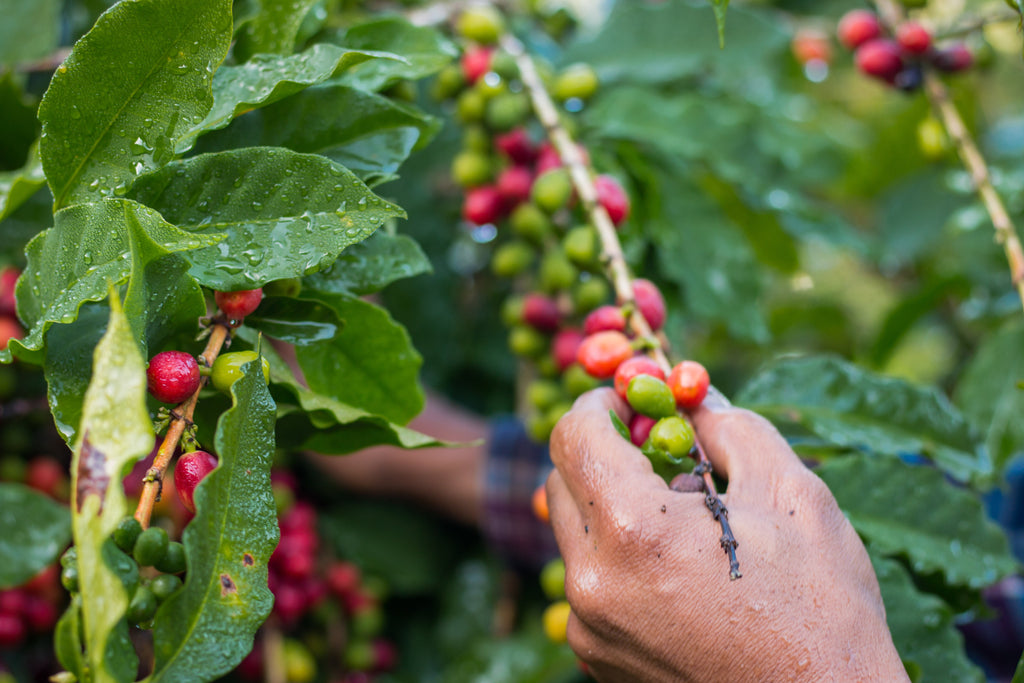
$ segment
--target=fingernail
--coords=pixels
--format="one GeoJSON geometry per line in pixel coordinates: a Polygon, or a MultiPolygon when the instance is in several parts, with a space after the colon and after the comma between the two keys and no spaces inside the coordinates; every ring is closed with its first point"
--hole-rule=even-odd
{"type": "Polygon", "coordinates": [[[731,402],[714,386],[710,386],[707,394],[702,404],[702,406],[713,412],[723,411],[732,408],[731,402]]]}

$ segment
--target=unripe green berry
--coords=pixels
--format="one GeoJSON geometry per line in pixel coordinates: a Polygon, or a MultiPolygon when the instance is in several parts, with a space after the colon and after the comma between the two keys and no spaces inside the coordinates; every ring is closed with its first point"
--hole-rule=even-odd
{"type": "Polygon", "coordinates": [[[549,354],[544,354],[534,360],[537,370],[541,377],[550,379],[552,378],[556,378],[560,375],[560,371],[554,360],[549,354]]]}
{"type": "Polygon", "coordinates": [[[572,407],[571,403],[563,400],[548,408],[544,413],[545,418],[549,423],[553,429],[557,423],[572,407]]]}
{"type": "Polygon", "coordinates": [[[485,117],[487,98],[476,89],[470,89],[462,93],[458,98],[456,105],[456,117],[462,123],[473,123],[482,121],[485,117]]]}
{"type": "Polygon", "coordinates": [[[166,553],[163,558],[154,565],[157,570],[169,574],[178,574],[185,571],[187,565],[185,552],[183,544],[178,542],[169,542],[166,553]]]}
{"type": "Polygon", "coordinates": [[[654,418],[664,418],[676,415],[676,400],[671,390],[665,382],[651,375],[643,374],[634,376],[629,382],[626,393],[629,404],[635,412],[654,418]]]}
{"type": "Polygon", "coordinates": [[[542,569],[540,575],[540,581],[541,587],[546,597],[551,600],[557,600],[565,598],[565,589],[566,567],[563,559],[559,557],[548,562],[542,569]]]}
{"type": "Polygon", "coordinates": [[[531,357],[539,356],[542,353],[547,350],[548,342],[547,337],[531,326],[521,324],[514,326],[509,335],[509,348],[516,356],[531,357]]]}
{"type": "Polygon", "coordinates": [[[486,45],[496,43],[505,29],[504,19],[500,12],[491,5],[483,5],[466,8],[456,20],[456,30],[463,38],[486,45]]]}
{"type": "Polygon", "coordinates": [[[142,532],[137,539],[133,551],[133,556],[140,566],[153,566],[164,559],[168,549],[169,541],[167,533],[162,527],[150,527],[142,532]]]}
{"type": "Polygon", "coordinates": [[[112,536],[115,543],[121,550],[130,555],[132,552],[137,539],[142,532],[142,527],[139,521],[131,516],[127,516],[120,521],[113,531],[112,536]]]}
{"type": "Polygon", "coordinates": [[[521,241],[511,241],[497,248],[492,256],[491,265],[492,272],[497,276],[508,278],[517,276],[526,270],[532,265],[535,255],[535,249],[521,241]]]}
{"type": "Polygon", "coordinates": [[[371,669],[375,661],[375,653],[372,644],[369,640],[361,639],[354,639],[349,641],[345,649],[343,657],[346,668],[355,671],[365,671],[371,669]]]}
{"type": "MultiPolygon", "coordinates": [[[[251,349],[243,351],[223,353],[216,358],[211,369],[210,380],[212,386],[222,392],[229,393],[233,384],[244,376],[242,366],[259,358],[259,354],[251,349]]],[[[269,383],[270,372],[269,361],[265,358],[261,358],[264,380],[269,383]]]]}
{"type": "Polygon", "coordinates": [[[78,592],[79,586],[79,575],[77,566],[73,565],[68,565],[63,568],[61,574],[61,583],[66,590],[72,593],[78,592]]]}
{"type": "Polygon", "coordinates": [[[473,125],[465,128],[462,138],[462,146],[465,151],[476,152],[485,155],[489,154],[491,147],[491,138],[489,133],[483,126],[477,125],[473,125]]]}
{"type": "Polygon", "coordinates": [[[523,322],[524,298],[519,296],[509,296],[502,305],[500,314],[502,322],[508,327],[511,328],[523,322]]]}
{"type": "Polygon", "coordinates": [[[486,119],[488,126],[497,131],[507,131],[517,126],[524,121],[531,111],[530,101],[524,93],[502,93],[494,96],[487,104],[486,119]]]}
{"type": "Polygon", "coordinates": [[[586,392],[598,387],[601,384],[599,380],[589,375],[583,367],[577,363],[573,363],[564,371],[562,380],[564,388],[571,397],[575,398],[586,392]]]}
{"type": "Polygon", "coordinates": [[[465,188],[470,188],[485,184],[492,179],[492,164],[487,156],[475,151],[465,151],[458,154],[453,160],[451,170],[452,176],[456,183],[465,188]]]}
{"type": "Polygon", "coordinates": [[[589,268],[595,266],[599,250],[599,240],[595,229],[589,225],[580,225],[569,230],[563,239],[563,248],[567,256],[573,263],[582,268],[589,268]]]}
{"type": "Polygon", "coordinates": [[[59,561],[61,566],[64,568],[69,567],[75,567],[77,562],[77,550],[76,546],[71,546],[63,553],[59,561]]]}
{"type": "Polygon", "coordinates": [[[591,97],[597,90],[599,83],[597,75],[591,66],[581,63],[569,66],[556,78],[552,89],[552,94],[555,98],[563,101],[573,98],[585,100],[591,97]]]}
{"type": "MultiPolygon", "coordinates": [[[[477,81],[474,87],[484,98],[488,103],[493,99],[509,93],[508,83],[498,75],[489,72],[484,77],[477,81]]],[[[486,111],[484,118],[486,121],[486,111]]]]}
{"type": "Polygon", "coordinates": [[[149,588],[157,599],[161,603],[169,597],[182,586],[182,582],[180,578],[172,574],[161,574],[153,579],[149,584],[149,588]]]}
{"type": "Polygon", "coordinates": [[[130,602],[125,617],[130,624],[141,624],[150,621],[155,614],[158,605],[158,601],[152,590],[146,586],[139,586],[136,590],[130,602]]]}
{"type": "Polygon", "coordinates": [[[673,415],[659,420],[652,428],[647,442],[654,448],[666,453],[673,458],[680,459],[688,455],[695,443],[695,435],[692,428],[688,422],[679,416],[673,415]]]}
{"type": "Polygon", "coordinates": [[[549,380],[535,380],[528,385],[527,390],[527,400],[537,411],[544,411],[559,402],[563,399],[563,392],[559,384],[549,380]]]}
{"type": "Polygon", "coordinates": [[[520,237],[536,244],[541,244],[552,231],[553,227],[547,214],[536,205],[532,203],[523,203],[514,210],[509,219],[513,232],[520,237]]]}
{"type": "Polygon", "coordinates": [[[555,212],[567,206],[572,196],[573,188],[568,170],[563,167],[558,167],[544,172],[535,179],[531,192],[531,199],[540,208],[550,214],[555,212]]]}
{"type": "Polygon", "coordinates": [[[560,248],[554,248],[546,252],[543,257],[539,268],[538,281],[541,289],[549,293],[553,293],[570,288],[576,281],[579,272],[568,259],[560,248]]]}
{"type": "Polygon", "coordinates": [[[527,418],[526,423],[526,430],[530,438],[537,443],[544,443],[548,441],[553,430],[554,425],[542,414],[536,414],[527,418]]]}
{"type": "Polygon", "coordinates": [[[432,96],[438,100],[443,100],[455,96],[465,85],[465,77],[462,68],[457,64],[451,64],[440,71],[434,82],[431,92],[432,96]]]}
{"type": "Polygon", "coordinates": [[[583,315],[604,304],[608,301],[611,295],[610,287],[605,279],[601,277],[592,277],[580,281],[575,287],[573,293],[573,301],[577,315],[583,315]]]}
{"type": "Polygon", "coordinates": [[[519,69],[514,57],[504,51],[496,51],[492,57],[491,64],[491,70],[499,75],[503,79],[508,81],[519,77],[519,69]]]}

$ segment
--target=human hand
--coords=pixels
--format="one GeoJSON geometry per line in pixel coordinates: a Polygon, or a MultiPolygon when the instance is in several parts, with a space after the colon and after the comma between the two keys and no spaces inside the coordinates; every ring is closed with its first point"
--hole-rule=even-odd
{"type": "Polygon", "coordinates": [[[555,468],[546,485],[553,527],[567,569],[566,592],[573,611],[568,624],[568,642],[599,681],[908,681],[889,633],[878,584],[864,547],[823,482],[804,466],[773,426],[758,415],[709,401],[691,416],[712,465],[730,481],[723,497],[737,541],[743,578],[730,581],[727,560],[719,545],[720,528],[704,505],[704,493],[673,491],[653,470],[645,456],[615,431],[608,414],[612,409],[628,424],[629,407],[609,388],[584,394],[557,426],[550,442],[555,468]]]}

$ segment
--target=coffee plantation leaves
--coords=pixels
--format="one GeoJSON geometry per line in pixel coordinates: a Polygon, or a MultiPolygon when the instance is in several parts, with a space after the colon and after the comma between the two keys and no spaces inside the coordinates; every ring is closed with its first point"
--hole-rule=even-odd
{"type": "Polygon", "coordinates": [[[439,71],[459,54],[458,49],[433,28],[414,26],[401,17],[384,17],[351,27],[331,38],[333,42],[351,49],[381,50],[404,57],[404,62],[385,61],[367,62],[341,76],[340,80],[346,84],[362,89],[373,91],[381,90],[402,80],[416,80],[433,74],[439,71]]]}
{"type": "Polygon", "coordinates": [[[1020,419],[1024,412],[1024,392],[1019,384],[1024,378],[1024,326],[1015,321],[985,341],[964,371],[954,396],[955,402],[974,423],[985,430],[986,443],[998,467],[1005,465],[1013,454],[1024,448],[1024,425],[1020,419]]]}
{"type": "Polygon", "coordinates": [[[116,297],[112,297],[108,329],[95,349],[93,377],[85,396],[81,429],[75,444],[72,466],[72,524],[82,598],[82,616],[86,666],[92,670],[93,681],[132,681],[136,675],[137,659],[123,615],[139,579],[137,565],[115,546],[110,536],[117,524],[129,511],[121,482],[127,468],[152,449],[153,429],[145,404],[146,388],[145,362],[138,350],[131,328],[116,297]]]}
{"type": "Polygon", "coordinates": [[[867,544],[878,554],[905,557],[916,573],[941,573],[946,583],[973,589],[980,589],[1015,571],[1018,565],[1011,555],[1006,535],[987,518],[978,497],[950,483],[939,470],[928,466],[906,464],[898,459],[857,455],[832,459],[814,470],[829,486],[847,517],[867,544]]]}
{"type": "Polygon", "coordinates": [[[331,263],[344,248],[370,236],[387,218],[405,216],[400,208],[379,198],[348,170],[324,158],[279,148],[256,147],[194,157],[173,163],[145,177],[139,178],[130,196],[160,211],[169,221],[198,235],[228,235],[218,245],[190,254],[191,274],[202,284],[217,290],[252,289],[274,280],[301,276],[331,263]]]}
{"type": "MultiPolygon", "coordinates": [[[[120,199],[105,199],[94,203],[77,205],[60,211],[54,216],[54,227],[37,235],[26,248],[27,265],[17,288],[18,312],[29,331],[25,339],[10,344],[19,358],[38,360],[44,333],[54,323],[74,322],[82,303],[104,299],[110,284],[119,285],[130,278],[136,286],[140,286],[146,270],[155,261],[172,253],[215,244],[221,235],[200,235],[184,232],[167,223],[154,211],[131,201],[120,199]]],[[[166,291],[155,296],[171,296],[166,291]]]]}
{"type": "Polygon", "coordinates": [[[311,8],[316,4],[318,0],[259,0],[260,10],[241,26],[234,51],[237,58],[242,59],[257,53],[290,54],[294,51],[297,37],[304,18],[311,8]]]}
{"type": "Polygon", "coordinates": [[[0,589],[8,588],[22,584],[53,561],[70,540],[70,521],[67,509],[47,496],[23,485],[14,483],[0,483],[0,527],[4,530],[0,537],[0,589]]]}
{"type": "Polygon", "coordinates": [[[798,424],[822,439],[841,447],[856,448],[890,456],[923,455],[931,458],[938,466],[960,481],[977,481],[992,475],[992,465],[987,452],[975,431],[959,411],[939,391],[875,374],[835,357],[818,356],[783,360],[770,366],[749,382],[736,398],[737,402],[774,420],[798,424]]]}
{"type": "Polygon", "coordinates": [[[413,150],[421,149],[432,139],[440,126],[439,120],[413,107],[376,94],[343,86],[324,86],[308,90],[240,118],[227,129],[205,137],[198,143],[197,150],[204,152],[258,145],[286,147],[298,152],[321,154],[345,166],[368,184],[377,184],[394,178],[399,166],[413,150]],[[333,112],[331,116],[325,118],[323,111],[333,112]]]}
{"type": "Polygon", "coordinates": [[[24,167],[17,170],[0,173],[0,220],[4,219],[12,213],[43,186],[46,182],[41,163],[39,158],[37,145],[33,145],[29,153],[29,157],[24,167]]]}
{"type": "Polygon", "coordinates": [[[403,235],[393,235],[379,231],[367,239],[346,249],[330,268],[305,278],[304,287],[324,292],[345,293],[361,296],[377,292],[396,280],[432,272],[429,261],[418,244],[412,239],[403,235]]]}
{"type": "Polygon", "coordinates": [[[195,488],[196,516],[182,534],[189,566],[183,588],[160,607],[154,622],[155,672],[146,680],[150,683],[201,683],[215,679],[233,669],[251,649],[255,632],[271,611],[272,595],[267,586],[267,564],[279,537],[269,475],[274,449],[274,427],[275,405],[268,392],[257,360],[243,365],[245,375],[232,386],[233,406],[219,419],[214,448],[220,464],[195,488]]]}
{"type": "Polygon", "coordinates": [[[136,176],[170,161],[179,138],[205,117],[212,103],[212,75],[227,53],[231,34],[231,2],[227,0],[125,0],[102,15],[90,32],[78,41],[65,63],[58,68],[38,110],[43,126],[40,154],[57,208],[95,200],[112,193],[121,195],[136,176]]]}
{"type": "Polygon", "coordinates": [[[424,398],[417,376],[423,359],[413,347],[405,329],[393,320],[386,310],[363,300],[343,295],[312,294],[333,308],[344,322],[344,329],[334,339],[296,348],[296,355],[311,390],[400,424],[406,423],[422,409],[424,398]]]}
{"type": "Polygon", "coordinates": [[[943,683],[947,681],[982,682],[985,676],[967,659],[963,649],[963,638],[954,625],[952,610],[937,596],[920,591],[916,588],[910,575],[902,565],[894,560],[872,556],[872,563],[877,576],[886,610],[886,619],[896,647],[902,660],[917,668],[921,673],[918,683],[943,683]]]}
{"type": "Polygon", "coordinates": [[[54,641],[55,655],[62,666],[80,680],[84,680],[82,671],[84,663],[83,659],[81,624],[81,596],[74,596],[56,625],[54,635],[54,641]]]}
{"type": "Polygon", "coordinates": [[[184,152],[192,146],[196,136],[225,127],[241,114],[266,106],[325,80],[369,59],[376,58],[400,60],[397,56],[381,53],[351,50],[328,44],[317,44],[302,53],[291,55],[258,54],[244,64],[223,66],[215,73],[213,81],[213,104],[206,117],[178,141],[177,152],[184,152]]]}
{"type": "Polygon", "coordinates": [[[45,58],[57,45],[60,29],[60,15],[62,3],[58,0],[36,0],[32,2],[23,2],[19,0],[0,0],[0,16],[4,17],[0,25],[0,64],[16,64],[45,58]]]}
{"type": "Polygon", "coordinates": [[[287,297],[265,297],[255,312],[245,317],[245,324],[274,338],[292,344],[303,345],[332,339],[343,326],[336,313],[330,308],[317,302],[287,297]]]}

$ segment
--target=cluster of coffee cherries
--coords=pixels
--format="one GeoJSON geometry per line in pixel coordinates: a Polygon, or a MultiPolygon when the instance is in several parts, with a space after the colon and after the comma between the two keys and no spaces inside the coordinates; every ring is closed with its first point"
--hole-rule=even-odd
{"type": "MultiPolygon", "coordinates": [[[[364,576],[354,563],[333,558],[321,544],[317,529],[317,512],[307,501],[297,500],[297,482],[289,472],[275,471],[273,475],[275,499],[279,507],[280,541],[269,562],[269,586],[275,597],[273,611],[274,619],[285,632],[296,633],[304,626],[312,626],[319,632],[328,631],[327,622],[344,623],[344,642],[337,668],[344,671],[337,683],[369,683],[375,675],[393,669],[397,659],[397,648],[383,636],[384,615],[381,603],[387,592],[383,583],[364,576]]],[[[284,644],[284,658],[289,682],[300,683],[313,680],[317,675],[317,659],[299,639],[287,638],[284,644]]],[[[260,642],[239,667],[239,674],[250,680],[263,680],[264,656],[260,642]]]]}
{"type": "Polygon", "coordinates": [[[0,349],[6,349],[10,339],[19,339],[24,336],[24,332],[19,323],[16,312],[15,287],[21,271],[14,267],[9,266],[0,270],[0,349]]]}
{"type": "Polygon", "coordinates": [[[932,34],[917,21],[904,21],[896,30],[894,35],[887,35],[885,28],[876,13],[865,9],[856,9],[845,14],[838,24],[837,35],[840,43],[848,49],[855,51],[855,62],[861,72],[903,91],[914,91],[921,87],[926,67],[948,73],[964,71],[973,64],[974,58],[970,50],[963,43],[955,43],[941,48],[934,46],[932,34]]]}
{"type": "Polygon", "coordinates": [[[0,591],[0,650],[20,647],[31,634],[43,634],[51,632],[57,622],[64,599],[59,580],[60,571],[56,562],[42,570],[28,581],[20,586],[0,591]]]}

